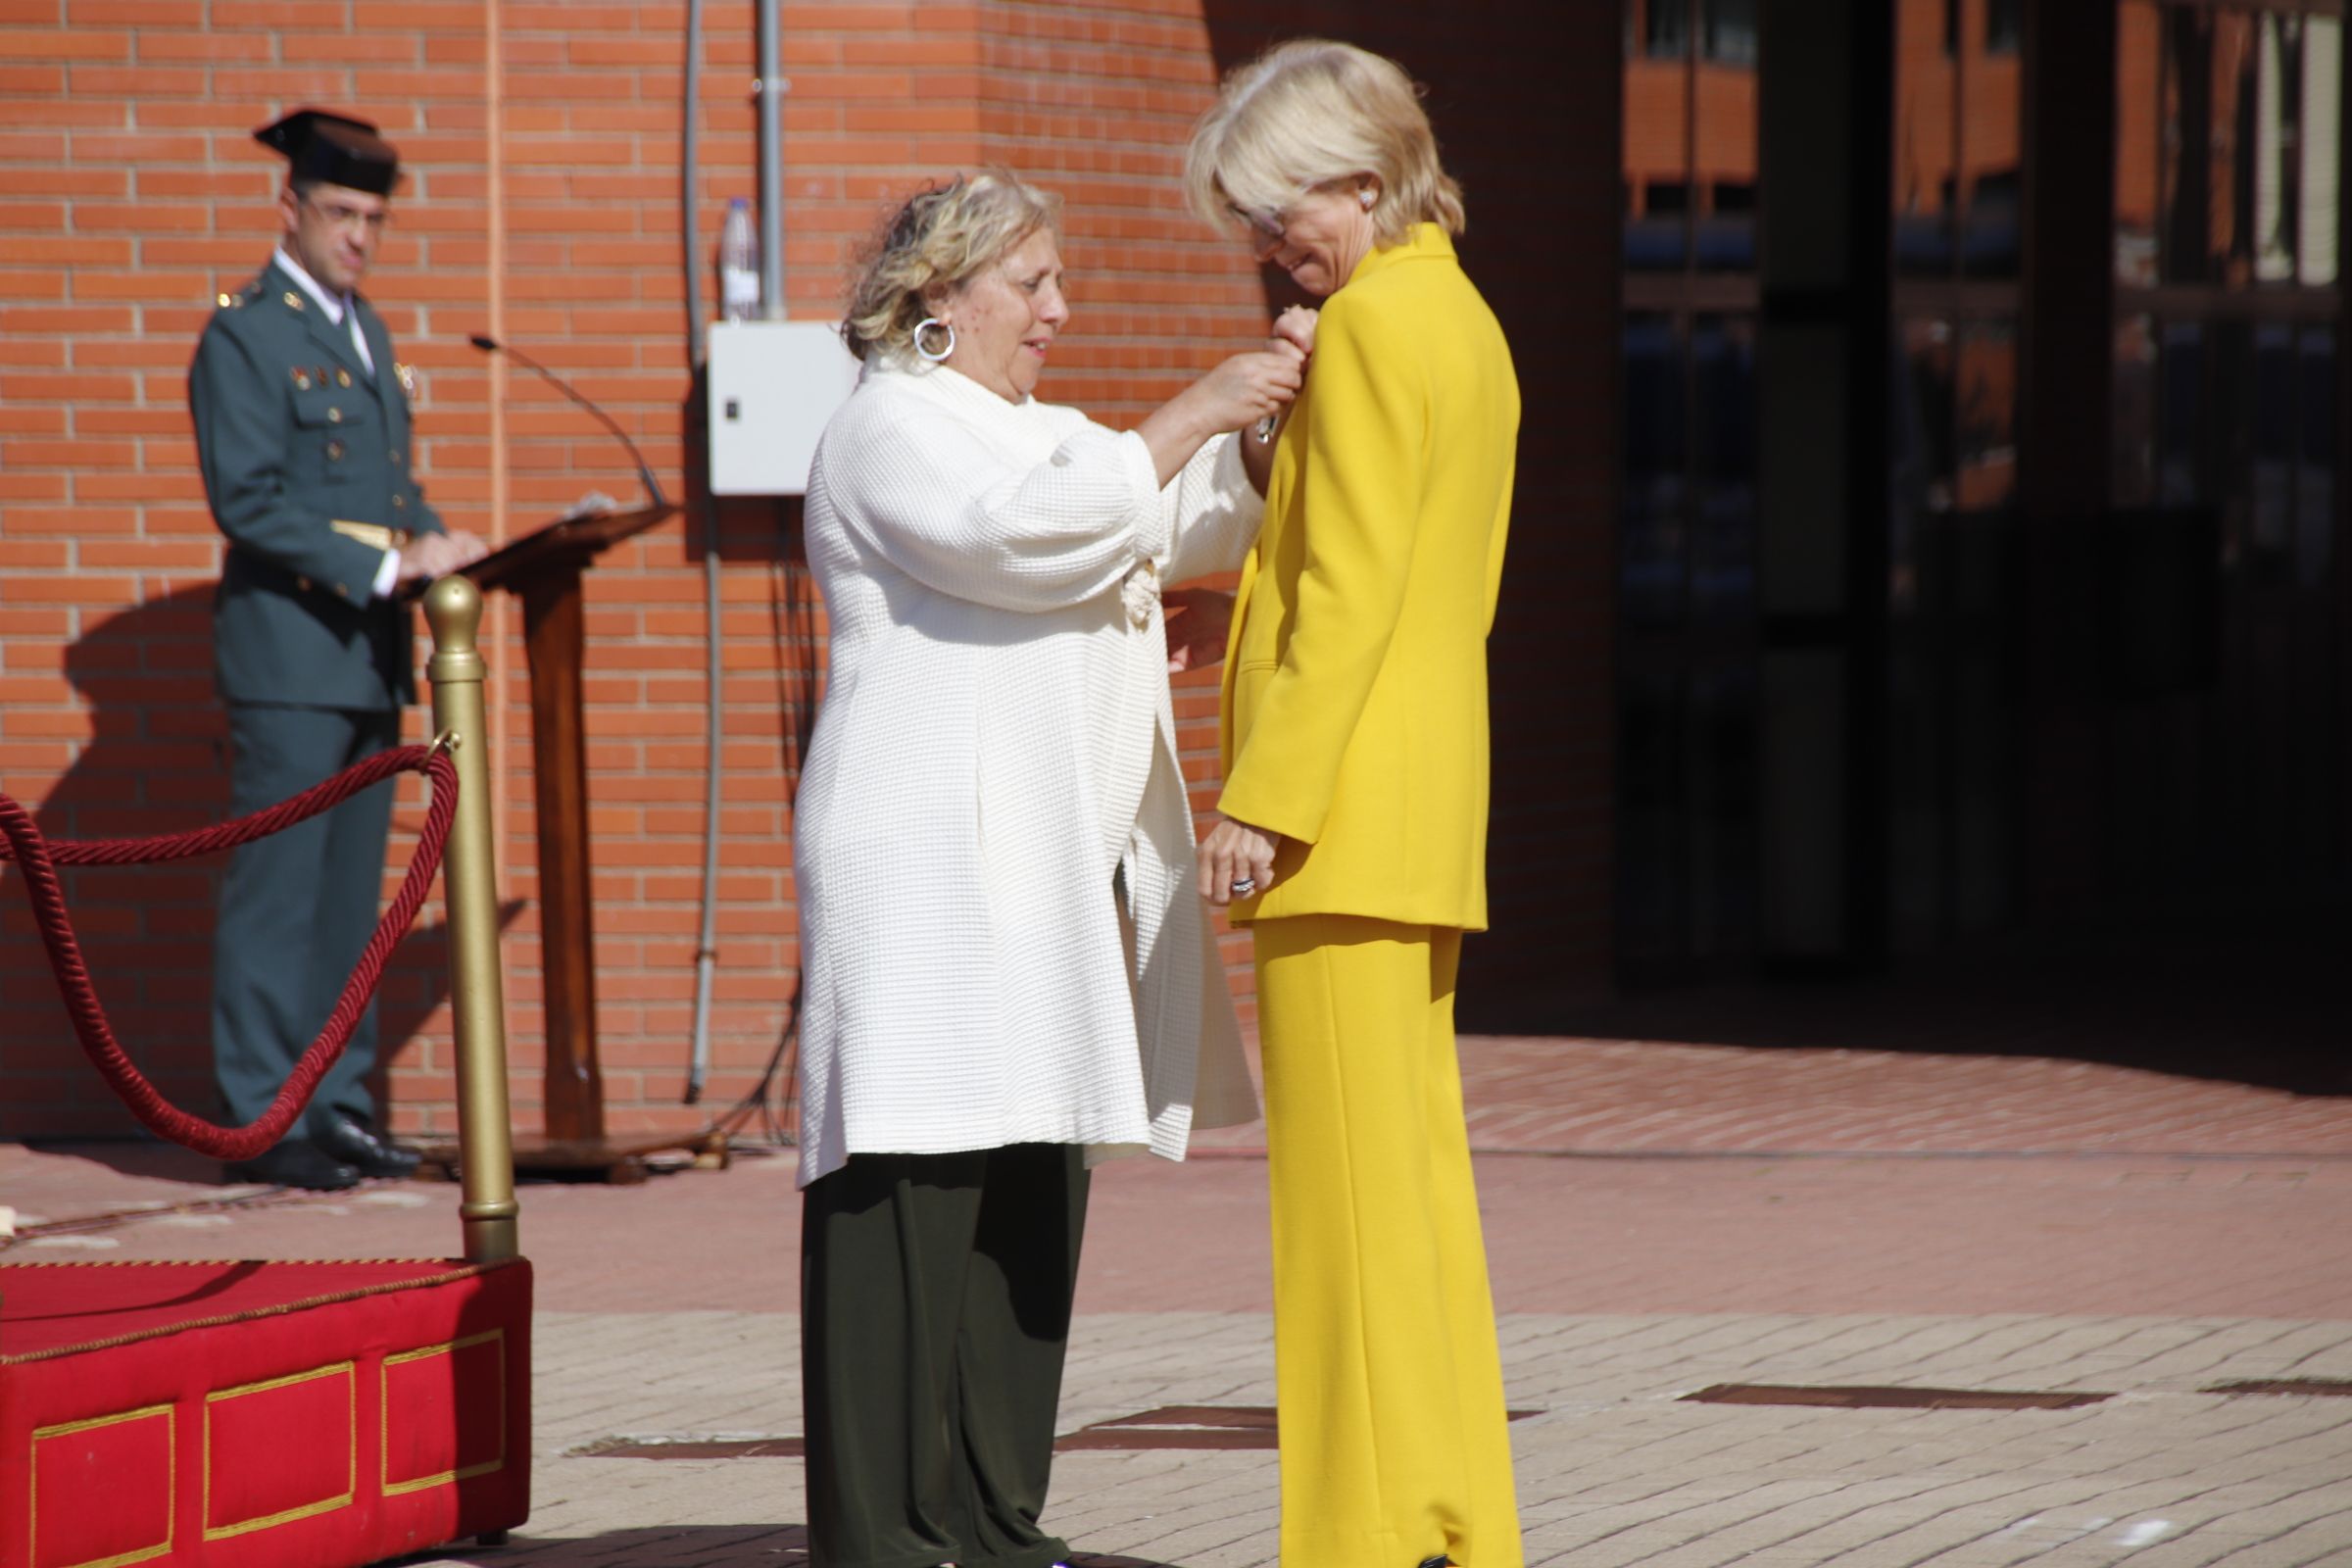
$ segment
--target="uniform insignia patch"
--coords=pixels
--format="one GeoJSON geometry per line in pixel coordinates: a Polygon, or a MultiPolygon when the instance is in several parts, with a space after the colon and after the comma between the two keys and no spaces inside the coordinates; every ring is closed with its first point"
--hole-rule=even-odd
{"type": "Polygon", "coordinates": [[[394,368],[396,377],[405,395],[413,399],[416,396],[416,379],[415,366],[400,362],[395,362],[394,368]]]}
{"type": "Polygon", "coordinates": [[[297,367],[292,369],[292,378],[297,389],[307,391],[312,384],[310,374],[304,368],[297,367]]]}
{"type": "Polygon", "coordinates": [[[284,291],[281,297],[283,302],[287,308],[297,313],[301,313],[304,309],[304,304],[300,296],[292,290],[284,291]]]}

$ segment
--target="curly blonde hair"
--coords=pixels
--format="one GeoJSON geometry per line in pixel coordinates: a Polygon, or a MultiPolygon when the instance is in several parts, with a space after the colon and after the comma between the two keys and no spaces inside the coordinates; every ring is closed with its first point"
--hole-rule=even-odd
{"type": "Polygon", "coordinates": [[[881,356],[901,360],[912,354],[915,328],[929,313],[925,293],[957,287],[1042,228],[1059,234],[1060,201],[1005,171],[996,170],[933,185],[912,195],[880,229],[853,285],[842,327],[843,338],[861,361],[881,356]]]}
{"type": "Polygon", "coordinates": [[[1276,214],[1307,192],[1367,172],[1377,177],[1381,192],[1371,214],[1378,245],[1396,245],[1418,223],[1430,220],[1458,235],[1467,226],[1460,187],[1444,170],[1417,86],[1396,63],[1349,44],[1309,37],[1278,45],[1225,75],[1217,102],[1198,122],[1188,147],[1184,179],[1190,205],[1210,223],[1231,226],[1238,218],[1272,222],[1276,214]]]}

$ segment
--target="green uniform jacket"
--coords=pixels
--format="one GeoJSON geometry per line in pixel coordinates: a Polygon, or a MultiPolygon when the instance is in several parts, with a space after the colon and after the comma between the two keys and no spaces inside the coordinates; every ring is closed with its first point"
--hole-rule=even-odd
{"type": "Polygon", "coordinates": [[[414,698],[413,616],[407,605],[370,595],[386,543],[367,528],[337,530],[335,522],[416,532],[443,529],[411,473],[411,411],[384,324],[363,298],[353,302],[377,371],[368,372],[343,324],[330,323],[314,300],[273,261],[255,280],[223,300],[201,337],[190,370],[189,394],[203,476],[213,515],[230,542],[215,602],[216,673],[224,701],[372,710],[394,709],[414,698]]]}

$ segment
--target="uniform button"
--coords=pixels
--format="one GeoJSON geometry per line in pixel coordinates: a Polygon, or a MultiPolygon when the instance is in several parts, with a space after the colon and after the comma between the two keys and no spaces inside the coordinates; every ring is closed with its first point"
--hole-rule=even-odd
{"type": "Polygon", "coordinates": [[[330,461],[339,461],[345,456],[345,448],[343,443],[338,440],[330,440],[325,447],[326,454],[330,461]]]}
{"type": "Polygon", "coordinates": [[[343,419],[339,407],[330,406],[327,416],[330,423],[339,423],[343,419]]]}
{"type": "Polygon", "coordinates": [[[405,510],[406,500],[405,495],[396,494],[392,499],[392,505],[397,510],[405,510]]]}
{"type": "Polygon", "coordinates": [[[218,295],[218,306],[224,309],[230,306],[232,297],[229,293],[223,292],[218,295]]]}

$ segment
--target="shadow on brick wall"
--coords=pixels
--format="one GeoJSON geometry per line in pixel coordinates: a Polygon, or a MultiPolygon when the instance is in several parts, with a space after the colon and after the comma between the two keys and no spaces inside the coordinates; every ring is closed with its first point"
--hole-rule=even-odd
{"type": "MultiPolygon", "coordinates": [[[[803,526],[803,497],[719,497],[714,529],[710,518],[701,460],[690,460],[689,492],[681,510],[687,560],[699,566],[710,553],[713,534],[723,574],[737,576],[757,569],[764,578],[762,638],[771,644],[775,710],[781,715],[779,763],[790,797],[796,797],[802,762],[813,728],[825,656],[825,626],[821,598],[809,571],[803,526]]],[[[702,432],[689,420],[690,454],[702,432]]]]}
{"type": "MultiPolygon", "coordinates": [[[[213,691],[209,582],[158,597],[97,622],[64,652],[64,671],[89,713],[90,737],[70,767],[30,806],[43,832],[53,839],[123,838],[174,833],[217,823],[229,814],[228,755],[223,715],[213,691]]],[[[210,1070],[211,932],[224,855],[145,866],[71,868],[60,873],[77,936],[117,1039],[171,1102],[200,1115],[219,1115],[210,1070]]],[[[17,874],[0,875],[0,1005],[11,1019],[0,1060],[0,1138],[145,1136],[105,1088],[77,1045],[17,874]]],[[[414,1044],[418,1031],[447,998],[447,939],[437,924],[413,933],[395,954],[382,982],[378,1075],[414,1044]]],[[[405,814],[424,800],[421,785],[405,776],[397,786],[405,814]]],[[[389,858],[400,866],[413,840],[396,832],[389,858]]]]}
{"type": "Polygon", "coordinates": [[[796,797],[801,765],[814,723],[824,659],[824,626],[821,599],[808,569],[802,496],[733,496],[713,498],[709,494],[707,403],[700,374],[681,411],[686,460],[680,520],[685,559],[699,567],[714,552],[725,574],[758,569],[765,575],[765,637],[772,645],[776,710],[782,716],[779,762],[790,796],[796,797]]]}

